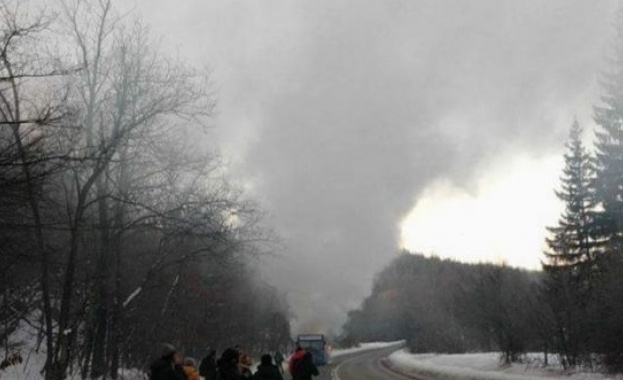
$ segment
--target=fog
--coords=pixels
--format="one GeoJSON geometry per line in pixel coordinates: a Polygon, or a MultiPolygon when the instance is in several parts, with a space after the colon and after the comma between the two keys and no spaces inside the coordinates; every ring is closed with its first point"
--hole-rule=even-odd
{"type": "Polygon", "coordinates": [[[573,115],[588,121],[610,36],[615,1],[573,0],[383,1],[218,1],[188,0],[176,3],[162,0],[135,0],[133,7],[145,17],[165,45],[196,65],[209,65],[213,70],[219,113],[214,122],[232,179],[246,188],[268,214],[267,223],[280,237],[278,256],[264,263],[265,276],[289,295],[297,330],[338,329],[348,310],[356,307],[370,289],[374,274],[398,253],[401,221],[417,203],[419,195],[440,178],[468,191],[493,161],[497,164],[520,154],[536,161],[560,154],[573,115]]]}

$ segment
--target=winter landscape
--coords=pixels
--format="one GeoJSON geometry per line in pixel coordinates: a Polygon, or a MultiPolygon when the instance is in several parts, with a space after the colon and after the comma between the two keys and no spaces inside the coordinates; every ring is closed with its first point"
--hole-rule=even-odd
{"type": "Polygon", "coordinates": [[[351,380],[412,379],[418,380],[623,379],[623,3],[618,0],[392,0],[0,0],[0,380],[118,379],[123,380],[351,380]]]}

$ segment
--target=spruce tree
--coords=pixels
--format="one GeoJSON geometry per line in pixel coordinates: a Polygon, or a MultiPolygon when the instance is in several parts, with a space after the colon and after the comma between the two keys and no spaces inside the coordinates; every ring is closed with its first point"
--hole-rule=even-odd
{"type": "Polygon", "coordinates": [[[546,254],[545,270],[550,270],[554,268],[576,268],[576,272],[582,267],[590,267],[594,260],[594,254],[600,243],[595,238],[595,206],[596,202],[594,184],[594,161],[586,149],[581,139],[582,129],[576,120],[571,128],[569,141],[567,145],[568,152],[564,155],[565,165],[561,179],[561,189],[555,193],[565,204],[565,209],[556,227],[547,228],[552,237],[546,240],[550,249],[546,254]]]}
{"type": "Polygon", "coordinates": [[[556,324],[556,341],[565,366],[575,366],[585,359],[590,360],[590,351],[588,322],[589,304],[592,291],[595,253],[600,248],[601,242],[596,239],[595,210],[596,201],[594,183],[594,160],[587,151],[581,139],[582,130],[576,120],[572,126],[566,152],[564,156],[565,165],[561,179],[561,188],[556,194],[565,204],[565,209],[556,227],[548,228],[551,238],[546,239],[550,250],[545,253],[546,259],[543,265],[546,274],[544,292],[545,298],[551,306],[556,324]]]}
{"type": "Polygon", "coordinates": [[[623,252],[623,13],[620,11],[616,20],[615,27],[616,34],[611,57],[611,68],[602,75],[602,93],[600,104],[594,107],[594,121],[599,127],[596,133],[596,193],[602,212],[597,215],[602,237],[608,241],[608,252],[620,254],[623,252]]]}
{"type": "Polygon", "coordinates": [[[602,77],[602,94],[600,104],[594,107],[594,119],[599,128],[596,135],[596,194],[598,202],[596,209],[600,211],[597,215],[596,224],[600,229],[599,236],[606,244],[605,254],[597,256],[597,263],[599,280],[594,292],[592,319],[592,335],[595,342],[595,352],[602,354],[602,362],[612,371],[623,371],[623,326],[620,321],[623,314],[623,243],[623,9],[620,9],[615,21],[615,37],[611,59],[611,67],[602,77]]]}

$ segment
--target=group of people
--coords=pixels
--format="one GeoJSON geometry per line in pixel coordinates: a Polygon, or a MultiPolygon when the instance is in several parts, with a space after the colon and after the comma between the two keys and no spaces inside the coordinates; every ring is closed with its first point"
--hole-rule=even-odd
{"type": "MultiPolygon", "coordinates": [[[[265,353],[261,358],[261,362],[253,372],[251,358],[239,347],[225,349],[218,360],[216,357],[216,351],[211,349],[198,365],[196,360],[192,358],[184,358],[176,348],[169,344],[165,344],[159,358],[153,362],[150,368],[150,380],[242,380],[246,379],[261,380],[284,380],[284,366],[285,358],[278,350],[274,356],[265,353]]],[[[310,380],[315,376],[319,375],[318,369],[314,363],[312,354],[298,346],[292,355],[288,364],[288,369],[292,380],[310,380]]]]}

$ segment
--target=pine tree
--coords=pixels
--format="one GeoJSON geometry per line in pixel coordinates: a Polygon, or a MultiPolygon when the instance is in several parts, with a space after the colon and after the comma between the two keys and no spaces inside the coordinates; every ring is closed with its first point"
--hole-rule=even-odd
{"type": "Polygon", "coordinates": [[[581,139],[582,130],[576,120],[572,126],[567,147],[568,151],[564,154],[565,166],[561,180],[561,189],[556,194],[565,204],[565,209],[556,227],[547,228],[552,237],[546,240],[551,251],[545,253],[546,261],[542,264],[546,273],[544,295],[552,309],[556,323],[556,341],[565,366],[577,366],[584,358],[590,360],[590,345],[588,341],[588,312],[592,289],[595,255],[602,243],[596,239],[595,209],[596,203],[594,183],[594,160],[587,151],[581,139]]]}

